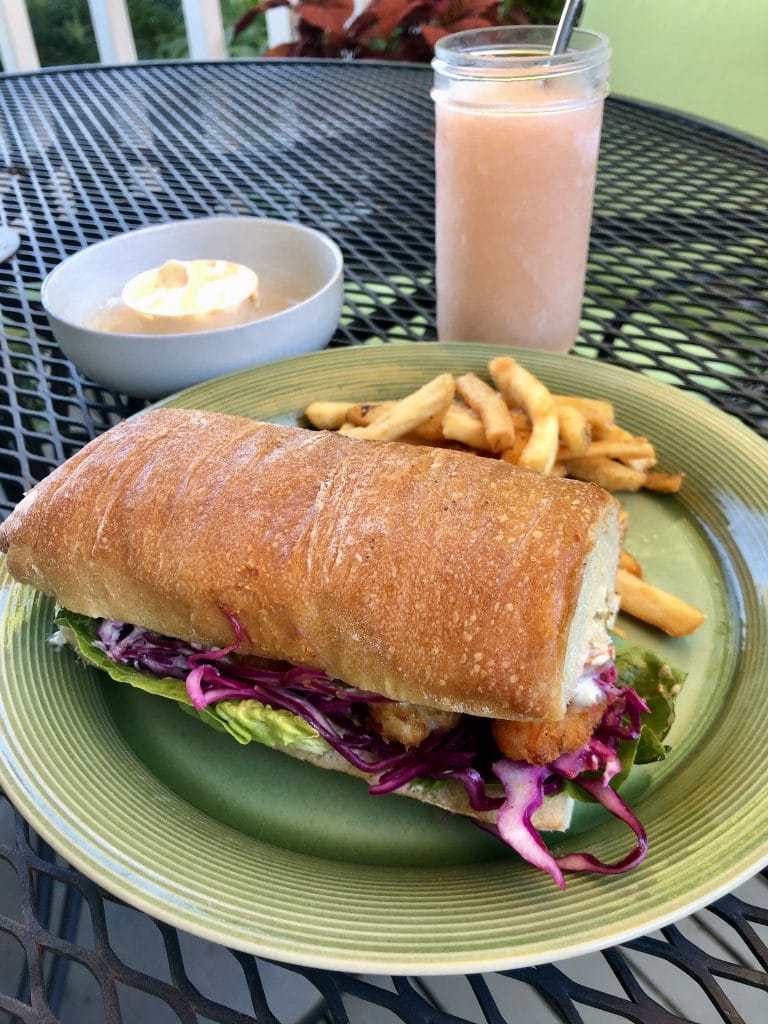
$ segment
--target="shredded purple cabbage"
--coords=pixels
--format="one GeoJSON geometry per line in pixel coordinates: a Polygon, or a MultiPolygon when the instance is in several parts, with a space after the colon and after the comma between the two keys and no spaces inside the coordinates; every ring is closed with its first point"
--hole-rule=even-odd
{"type": "Polygon", "coordinates": [[[155,634],[150,631],[105,620],[98,627],[100,645],[113,660],[158,674],[185,680],[188,696],[197,710],[221,700],[254,699],[273,708],[292,712],[308,723],[338,753],[359,770],[378,777],[369,790],[374,795],[392,792],[417,778],[431,780],[453,779],[464,786],[471,807],[478,811],[496,810],[503,800],[487,794],[483,775],[472,765],[482,744],[477,734],[485,725],[467,717],[453,730],[434,730],[418,747],[408,749],[398,742],[384,740],[377,732],[366,705],[389,702],[388,698],[341,685],[321,670],[299,666],[269,669],[256,667],[229,657],[246,636],[237,622],[235,643],[218,650],[206,651],[196,646],[155,634]]]}
{"type": "Polygon", "coordinates": [[[619,874],[627,872],[640,864],[647,854],[648,846],[647,834],[639,820],[629,808],[616,790],[599,780],[581,777],[573,780],[614,816],[628,825],[636,835],[637,841],[632,851],[616,864],[607,864],[588,853],[576,853],[564,855],[556,859],[558,866],[565,870],[606,874],[619,874]]]}
{"type": "Polygon", "coordinates": [[[338,683],[320,669],[300,666],[261,668],[231,656],[249,637],[234,615],[228,615],[235,637],[229,646],[211,650],[112,620],[102,620],[98,627],[98,644],[114,660],[155,674],[184,680],[191,703],[198,710],[222,700],[249,699],[296,714],[313,727],[330,746],[356,768],[377,778],[368,791],[375,795],[392,792],[415,780],[452,780],[464,786],[470,806],[477,811],[498,811],[495,827],[485,825],[533,865],[549,873],[557,885],[565,889],[562,870],[615,874],[630,870],[642,861],[647,851],[647,836],[641,824],[609,782],[622,770],[616,747],[621,740],[638,738],[647,705],[632,688],[617,685],[616,667],[611,664],[595,675],[605,697],[606,709],[589,743],[576,752],[565,754],[545,767],[502,758],[493,761],[494,747],[488,721],[464,715],[456,728],[435,730],[418,746],[410,749],[380,737],[367,706],[389,699],[338,683]],[[634,849],[616,865],[605,864],[586,852],[553,857],[530,819],[545,797],[558,792],[567,778],[631,828],[637,839],[634,849]],[[494,775],[503,786],[504,798],[488,793],[494,775]]]}
{"type": "Polygon", "coordinates": [[[541,805],[544,799],[543,784],[548,773],[548,767],[502,759],[491,766],[504,787],[506,798],[497,815],[496,826],[499,836],[525,860],[549,874],[561,889],[565,889],[565,884],[560,867],[549,851],[531,820],[533,814],[541,805]]]}
{"type": "Polygon", "coordinates": [[[499,836],[528,862],[548,872],[559,886],[564,889],[563,870],[609,874],[619,874],[630,870],[644,860],[648,847],[647,836],[642,825],[617,792],[609,785],[610,781],[622,768],[615,750],[594,736],[585,747],[573,753],[563,755],[544,768],[522,762],[500,761],[493,765],[493,770],[504,786],[506,799],[498,813],[496,826],[499,836]],[[628,825],[635,834],[637,841],[632,851],[617,864],[607,864],[588,853],[573,853],[556,858],[547,850],[531,820],[531,815],[541,803],[546,790],[543,777],[549,774],[570,780],[587,792],[611,814],[628,825]],[[599,773],[596,778],[584,773],[599,773]]]}

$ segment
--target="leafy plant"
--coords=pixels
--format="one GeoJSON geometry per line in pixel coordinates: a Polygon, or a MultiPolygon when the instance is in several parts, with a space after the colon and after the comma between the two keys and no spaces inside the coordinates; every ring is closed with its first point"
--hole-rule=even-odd
{"type": "MultiPolygon", "coordinates": [[[[374,0],[355,17],[355,0],[306,0],[294,6],[297,22],[297,39],[265,51],[267,56],[372,58],[427,62],[433,57],[435,43],[443,36],[465,30],[500,25],[557,22],[564,0],[407,0],[374,0]]],[[[269,10],[290,5],[290,0],[261,0],[234,23],[233,40],[269,10]]]]}
{"type": "MultiPolygon", "coordinates": [[[[98,62],[99,57],[87,0],[27,0],[27,8],[41,64],[47,66],[98,62]]],[[[186,40],[180,13],[177,9],[177,0],[129,0],[129,12],[139,58],[182,56],[186,47],[186,40]],[[181,52],[176,44],[177,39],[181,39],[181,52]]]]}
{"type": "MultiPolygon", "coordinates": [[[[99,55],[87,0],[26,0],[27,6],[40,61],[43,66],[59,66],[99,62],[99,55]]],[[[180,0],[128,0],[129,16],[139,59],[175,59],[188,57],[188,46],[180,0]]],[[[232,56],[244,56],[262,53],[267,44],[263,19],[248,31],[241,33],[236,43],[231,39],[234,24],[252,5],[250,0],[219,0],[224,24],[227,28],[228,53],[232,56]]]]}

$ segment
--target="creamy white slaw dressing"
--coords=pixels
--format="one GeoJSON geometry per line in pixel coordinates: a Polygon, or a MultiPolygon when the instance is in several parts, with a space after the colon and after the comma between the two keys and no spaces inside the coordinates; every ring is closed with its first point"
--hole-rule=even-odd
{"type": "Polygon", "coordinates": [[[586,709],[604,700],[604,693],[597,679],[603,668],[612,662],[616,652],[606,632],[605,638],[591,645],[585,665],[583,674],[578,678],[569,706],[580,709],[586,709]]]}

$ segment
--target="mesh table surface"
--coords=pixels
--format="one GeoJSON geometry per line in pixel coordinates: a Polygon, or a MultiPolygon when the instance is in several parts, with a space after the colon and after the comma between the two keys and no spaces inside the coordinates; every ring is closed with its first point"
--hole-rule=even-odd
{"type": "MultiPolygon", "coordinates": [[[[68,70],[0,78],[0,183],[3,223],[23,236],[17,255],[1,266],[0,509],[4,515],[29,487],[93,436],[142,405],[90,383],[60,354],[38,299],[42,280],[64,257],[93,242],[153,222],[221,213],[238,213],[298,220],[331,234],[346,255],[346,305],[334,345],[428,340],[434,337],[432,132],[431,73],[426,67],[351,62],[245,61],[219,64],[164,64],[68,70]]],[[[446,1022],[764,1020],[746,994],[768,996],[768,899],[762,879],[678,926],[589,959],[585,968],[547,967],[434,984],[418,979],[369,980],[302,969],[273,967],[220,949],[205,954],[229,958],[220,972],[238,975],[241,1000],[206,994],[189,971],[187,937],[143,919],[159,944],[152,965],[135,966],[116,949],[113,920],[120,907],[62,862],[0,801],[7,825],[0,839],[0,1020],[46,1021],[87,1019],[62,999],[65,964],[79,964],[96,981],[89,1020],[237,1022],[291,1020],[446,1022]],[[27,963],[31,987],[11,991],[2,972],[17,958],[27,963]],[[674,995],[668,971],[689,979],[684,997],[674,995]],[[137,1010],[125,993],[153,998],[153,1010],[137,1010]],[[84,899],[89,925],[76,912],[84,899]]],[[[768,244],[768,156],[759,145],[672,114],[613,98],[607,103],[582,330],[577,352],[645,373],[705,396],[768,437],[768,244]]]]}

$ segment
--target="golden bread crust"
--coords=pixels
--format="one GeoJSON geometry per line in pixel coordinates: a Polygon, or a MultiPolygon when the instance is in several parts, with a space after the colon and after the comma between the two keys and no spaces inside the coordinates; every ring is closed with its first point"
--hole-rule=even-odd
{"type": "MultiPolygon", "coordinates": [[[[404,701],[497,718],[561,719],[573,681],[561,678],[565,649],[582,582],[596,542],[617,525],[616,501],[598,487],[569,480],[552,480],[493,460],[446,450],[358,440],[201,411],[162,409],[149,411],[106,432],[38,485],[0,528],[0,544],[14,578],[45,591],[71,611],[129,621],[191,641],[224,646],[233,637],[226,611],[238,617],[253,641],[241,651],[317,666],[350,684],[404,701]]],[[[603,589],[613,587],[609,567],[603,589]]]]}

